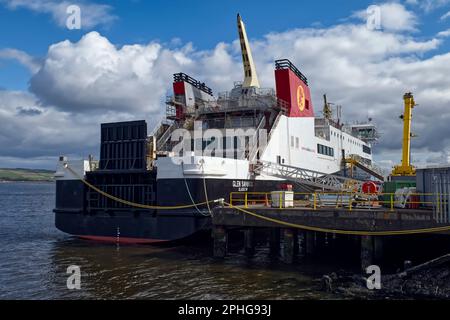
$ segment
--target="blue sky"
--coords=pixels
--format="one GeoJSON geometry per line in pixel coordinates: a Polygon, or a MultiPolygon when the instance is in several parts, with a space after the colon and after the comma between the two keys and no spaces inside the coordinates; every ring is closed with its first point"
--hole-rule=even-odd
{"type": "Polygon", "coordinates": [[[171,89],[172,73],[182,71],[206,82],[216,92],[230,89],[234,81],[242,80],[242,67],[237,43],[236,14],[240,12],[246,24],[260,80],[263,86],[273,87],[273,59],[290,58],[309,78],[316,112],[319,116],[322,94],[327,93],[331,102],[343,105],[344,115],[348,121],[363,120],[370,116],[378,123],[383,135],[374,151],[376,160],[386,167],[398,163],[401,140],[392,138],[402,131],[398,116],[402,111],[402,94],[413,91],[420,105],[415,114],[414,131],[420,137],[413,141],[413,158],[420,163],[450,162],[450,134],[446,124],[450,119],[450,0],[327,1],[323,0],[307,1],[165,1],[119,0],[112,1],[90,0],[0,0],[0,150],[0,167],[37,167],[52,168],[58,155],[63,154],[76,158],[98,153],[98,130],[100,122],[147,119],[152,127],[163,115],[165,108],[163,101],[171,89]],[[81,6],[82,30],[69,30],[65,25],[67,7],[73,4],[81,6]],[[381,29],[369,30],[366,25],[367,7],[376,4],[381,11],[381,29]]]}
{"type": "MultiPolygon", "coordinates": [[[[250,28],[250,37],[259,38],[271,32],[281,32],[292,28],[328,27],[348,20],[352,13],[381,2],[362,0],[330,1],[326,0],[304,1],[257,1],[253,0],[243,1],[236,0],[218,1],[192,1],[174,0],[169,2],[157,0],[146,1],[140,0],[117,0],[115,1],[96,1],[96,3],[111,6],[110,14],[117,18],[113,23],[80,30],[70,30],[58,26],[49,14],[35,11],[25,8],[10,9],[0,5],[0,29],[2,33],[0,40],[0,48],[15,48],[26,52],[34,56],[44,56],[51,44],[67,39],[76,41],[89,30],[96,30],[117,45],[132,43],[147,43],[154,40],[169,43],[174,39],[180,39],[183,43],[192,42],[198,50],[210,49],[221,41],[230,42],[236,39],[236,31],[233,23],[237,12],[241,13],[250,28]]],[[[414,37],[426,39],[450,27],[450,19],[439,20],[449,10],[449,6],[444,5],[428,11],[421,6],[410,4],[406,1],[405,6],[417,14],[419,25],[414,37]]],[[[29,72],[19,63],[12,61],[0,61],[0,87],[11,89],[25,89],[28,85],[29,72]]],[[[448,41],[437,50],[442,53],[450,50],[450,42],[448,41]]]]}

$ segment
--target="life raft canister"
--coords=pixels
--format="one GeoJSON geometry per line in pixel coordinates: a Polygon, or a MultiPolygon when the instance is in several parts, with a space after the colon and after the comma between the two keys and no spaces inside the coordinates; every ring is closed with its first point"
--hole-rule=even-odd
{"type": "Polygon", "coordinates": [[[378,191],[378,187],[376,183],[372,181],[367,181],[363,183],[362,188],[363,193],[368,194],[376,194],[378,191]]]}

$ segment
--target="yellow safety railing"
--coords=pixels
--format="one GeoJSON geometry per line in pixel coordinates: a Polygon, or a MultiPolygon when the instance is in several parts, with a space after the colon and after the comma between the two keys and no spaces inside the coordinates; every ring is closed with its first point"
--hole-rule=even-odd
{"type": "Polygon", "coordinates": [[[403,235],[422,234],[431,233],[446,232],[450,231],[450,226],[448,225],[429,228],[417,229],[411,229],[388,231],[370,231],[348,230],[344,230],[329,228],[325,228],[305,225],[297,224],[265,216],[245,209],[225,202],[224,204],[231,208],[235,209],[248,215],[256,218],[274,223],[282,226],[304,230],[308,231],[312,231],[326,233],[331,233],[343,235],[368,236],[398,236],[403,235]]]}
{"type": "MultiPolygon", "coordinates": [[[[402,207],[413,209],[436,206],[436,201],[425,201],[423,197],[437,197],[441,201],[447,202],[444,198],[450,199],[449,194],[417,193],[411,193],[406,200],[395,200],[396,193],[385,193],[369,194],[345,192],[322,192],[321,191],[308,193],[304,192],[293,192],[293,201],[295,207],[310,207],[314,210],[318,210],[321,207],[331,207],[330,202],[334,202],[332,206],[336,208],[344,208],[351,211],[359,206],[361,208],[377,208],[384,207],[388,208],[393,212],[401,203],[402,207]]],[[[283,199],[285,191],[277,191],[273,192],[230,192],[229,201],[232,206],[242,206],[246,208],[259,205],[272,206],[273,202],[272,197],[278,193],[278,202],[276,207],[283,210],[283,199]]]]}

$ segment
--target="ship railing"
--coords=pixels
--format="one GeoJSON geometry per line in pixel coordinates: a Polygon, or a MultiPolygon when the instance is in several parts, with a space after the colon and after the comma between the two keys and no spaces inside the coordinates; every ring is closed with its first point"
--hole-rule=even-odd
{"type": "Polygon", "coordinates": [[[231,98],[229,92],[219,93],[219,99],[216,101],[198,101],[195,108],[186,106],[186,103],[184,97],[179,96],[166,96],[166,110],[168,118],[176,116],[176,106],[182,106],[186,115],[197,116],[203,114],[240,111],[249,109],[260,110],[264,110],[270,108],[281,110],[286,113],[290,109],[290,104],[287,102],[277,98],[273,89],[259,89],[260,94],[241,96],[241,98],[231,98]]]}
{"type": "Polygon", "coordinates": [[[275,60],[275,66],[276,70],[283,69],[289,69],[295,73],[306,85],[308,85],[308,81],[307,79],[298,69],[290,60],[286,59],[275,60]]]}
{"type": "Polygon", "coordinates": [[[213,93],[211,89],[204,83],[197,80],[184,73],[177,73],[175,74],[174,75],[174,82],[179,82],[183,81],[188,83],[192,85],[202,91],[210,95],[214,94],[213,93]]]}
{"type": "Polygon", "coordinates": [[[163,127],[165,126],[169,126],[174,122],[171,120],[167,119],[165,115],[163,115],[159,117],[159,118],[156,122],[156,124],[153,129],[149,135],[149,136],[153,136],[158,137],[161,133],[163,127]]]}
{"type": "Polygon", "coordinates": [[[344,191],[336,192],[321,191],[305,192],[298,192],[282,190],[267,192],[231,192],[229,195],[229,203],[233,206],[237,206],[248,208],[262,206],[284,209],[291,207],[308,208],[315,211],[325,208],[332,208],[350,211],[364,209],[387,209],[394,212],[396,209],[427,210],[433,212],[433,219],[438,222],[445,223],[450,221],[449,217],[442,219],[442,214],[443,210],[438,208],[450,204],[450,194],[417,193],[413,192],[409,193],[405,196],[397,193],[373,193],[351,192],[344,191]],[[426,197],[432,197],[434,201],[425,201],[426,197]]]}
{"type": "Polygon", "coordinates": [[[171,135],[176,129],[180,128],[179,124],[177,122],[173,122],[165,131],[158,140],[156,144],[156,150],[158,151],[162,150],[163,146],[164,146],[171,135]]]}
{"type": "Polygon", "coordinates": [[[263,142],[259,141],[259,129],[262,129],[265,123],[265,117],[262,118],[255,135],[257,135],[256,139],[257,139],[256,145],[254,144],[253,148],[248,158],[250,162],[254,162],[256,160],[256,156],[259,151],[262,154],[270,141],[274,131],[273,129],[277,127],[282,115],[285,114],[285,110],[289,109],[284,107],[288,103],[280,99],[277,99],[277,105],[279,109],[273,122],[270,127],[267,131],[266,141],[263,142]]]}
{"type": "Polygon", "coordinates": [[[368,170],[378,175],[380,179],[386,175],[386,172],[380,167],[373,164],[370,164],[365,161],[361,156],[353,154],[350,154],[345,160],[346,162],[351,163],[359,164],[360,166],[364,167],[368,170]]]}
{"type": "Polygon", "coordinates": [[[248,160],[251,162],[255,161],[257,157],[258,153],[258,151],[263,151],[262,149],[267,142],[268,141],[261,141],[260,132],[263,128],[265,123],[265,117],[263,116],[260,121],[259,125],[258,125],[254,134],[252,138],[251,139],[251,145],[252,149],[249,151],[248,160]]]}

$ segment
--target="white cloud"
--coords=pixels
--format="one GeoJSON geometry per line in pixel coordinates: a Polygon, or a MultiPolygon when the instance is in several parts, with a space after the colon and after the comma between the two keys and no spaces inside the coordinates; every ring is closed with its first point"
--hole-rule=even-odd
{"type": "MultiPolygon", "coordinates": [[[[393,2],[391,3],[386,3],[378,5],[380,12],[380,17],[381,27],[386,31],[392,31],[396,32],[403,31],[415,31],[418,23],[416,15],[412,12],[408,10],[400,3],[393,2]]],[[[367,20],[368,16],[367,10],[356,11],[353,16],[365,21],[367,20]]]]}
{"type": "Polygon", "coordinates": [[[108,5],[94,3],[90,3],[85,1],[79,1],[76,3],[69,1],[45,0],[0,0],[0,2],[6,4],[6,7],[13,10],[22,8],[34,11],[36,12],[50,14],[56,23],[61,27],[65,27],[68,16],[67,12],[67,8],[72,5],[75,4],[79,6],[81,10],[81,29],[90,29],[96,26],[103,25],[108,25],[117,19],[117,17],[111,13],[112,7],[108,5]]]}
{"type": "Polygon", "coordinates": [[[450,35],[450,29],[447,29],[447,30],[439,32],[437,35],[439,37],[449,37],[450,35]]]}
{"type": "MultiPolygon", "coordinates": [[[[171,92],[172,73],[185,72],[211,86],[215,92],[231,89],[233,82],[243,77],[237,40],[232,43],[219,43],[212,50],[198,51],[190,44],[173,48],[157,42],[152,42],[146,45],[128,45],[117,47],[97,32],[91,32],[75,43],[65,41],[51,45],[39,71],[30,80],[31,94],[3,92],[0,97],[0,122],[8,124],[0,131],[0,148],[7,151],[7,157],[33,156],[43,158],[62,153],[84,155],[97,152],[99,124],[106,121],[147,119],[152,125],[165,110],[164,102],[166,94],[171,92]]],[[[262,86],[274,88],[273,61],[280,58],[289,58],[309,77],[316,114],[320,114],[322,94],[327,93],[330,101],[342,105],[345,120],[365,119],[369,115],[377,122],[383,135],[375,150],[376,159],[385,164],[400,161],[402,123],[398,118],[403,108],[402,94],[412,90],[419,105],[414,112],[413,130],[419,137],[413,141],[413,158],[422,161],[450,146],[448,131],[450,94],[450,54],[433,55],[433,50],[438,48],[441,42],[437,39],[419,40],[401,31],[371,31],[363,24],[346,23],[328,28],[295,29],[277,33],[271,33],[251,44],[262,86]]]]}
{"type": "Polygon", "coordinates": [[[430,12],[439,8],[440,8],[444,7],[450,3],[450,0],[407,0],[404,2],[411,5],[415,5],[417,6],[426,12],[430,12]]]}
{"type": "Polygon", "coordinates": [[[41,60],[31,56],[28,54],[22,51],[15,49],[0,49],[0,59],[12,59],[16,60],[29,69],[30,72],[35,73],[40,69],[42,61],[41,60]]]}
{"type": "Polygon", "coordinates": [[[450,11],[441,16],[440,20],[445,20],[449,18],[450,18],[450,11]]]}
{"type": "Polygon", "coordinates": [[[202,74],[204,81],[208,81],[217,88],[228,89],[228,85],[233,82],[233,74],[238,78],[239,67],[228,52],[229,46],[221,42],[212,51],[194,52],[190,44],[174,50],[169,49],[158,43],[154,42],[147,45],[128,45],[118,48],[111,44],[108,39],[95,32],[86,34],[77,44],[66,41],[51,45],[41,69],[30,80],[30,90],[37,95],[44,104],[57,106],[61,110],[76,113],[99,111],[123,111],[142,115],[160,113],[163,102],[169,89],[173,74],[182,70],[196,74],[202,74]]]}
{"type": "Polygon", "coordinates": [[[90,153],[97,153],[97,145],[99,138],[98,121],[114,121],[118,119],[128,119],[130,115],[110,112],[99,113],[94,117],[88,117],[82,114],[76,114],[60,111],[48,106],[41,105],[35,96],[25,92],[0,90],[0,133],[0,146],[2,150],[0,157],[0,166],[10,166],[12,159],[20,159],[24,162],[31,161],[26,159],[40,159],[41,163],[45,159],[50,159],[54,161],[59,154],[69,154],[79,157],[85,156],[90,153]]]}

